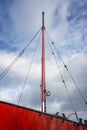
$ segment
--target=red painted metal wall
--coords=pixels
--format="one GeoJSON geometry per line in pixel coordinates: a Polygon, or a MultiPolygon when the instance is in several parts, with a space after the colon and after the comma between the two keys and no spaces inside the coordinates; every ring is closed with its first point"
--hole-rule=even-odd
{"type": "Polygon", "coordinates": [[[13,105],[2,102],[0,102],[0,130],[87,130],[87,127],[75,124],[72,122],[58,118],[50,116],[50,115],[43,114],[36,111],[30,110],[28,108],[28,110],[21,107],[22,108],[13,105]]]}

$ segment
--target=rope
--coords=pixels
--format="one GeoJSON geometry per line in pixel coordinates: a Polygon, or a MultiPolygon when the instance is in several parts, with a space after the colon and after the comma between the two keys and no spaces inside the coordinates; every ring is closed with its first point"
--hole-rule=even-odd
{"type": "Polygon", "coordinates": [[[78,116],[75,108],[72,102],[72,100],[70,96],[68,91],[67,86],[61,72],[59,68],[59,66],[56,59],[55,54],[50,44],[50,41],[47,35],[47,38],[49,42],[49,44],[51,51],[56,63],[58,69],[62,80],[63,85],[64,84],[68,97],[74,112],[76,116],[77,121],[78,120],[78,116]]]}
{"type": "Polygon", "coordinates": [[[63,59],[57,49],[55,45],[50,36],[48,32],[46,30],[48,37],[49,35],[49,38],[57,53],[57,55],[61,60],[64,66],[64,67],[67,71],[73,82],[75,86],[79,92],[79,93],[81,96],[85,104],[87,105],[87,102],[81,91],[73,77],[70,72],[63,59]]]}
{"type": "MultiPolygon", "coordinates": [[[[24,81],[24,83],[20,94],[20,93],[19,100],[18,100],[18,106],[20,104],[21,98],[23,94],[24,89],[27,81],[28,79],[28,77],[35,57],[35,55],[37,51],[37,48],[38,48],[39,44],[36,44],[35,50],[31,60],[32,59],[25,78],[26,77],[24,81]]],[[[41,35],[39,36],[38,41],[39,41],[41,35]]],[[[40,33],[41,34],[41,33],[40,33]]]]}
{"type": "Polygon", "coordinates": [[[64,62],[62,58],[57,50],[56,46],[54,45],[55,48],[58,54],[61,59],[65,69],[66,69],[68,73],[76,87],[80,94],[86,105],[87,105],[87,102],[83,95],[76,82],[70,72],[68,68],[64,62]]]}
{"type": "Polygon", "coordinates": [[[19,55],[15,58],[14,59],[6,68],[0,75],[0,80],[4,79],[3,78],[7,73],[14,65],[17,61],[23,54],[27,48],[31,43],[40,31],[41,29],[34,35],[34,36],[31,40],[24,48],[25,49],[21,49],[23,50],[18,54],[19,55]]]}

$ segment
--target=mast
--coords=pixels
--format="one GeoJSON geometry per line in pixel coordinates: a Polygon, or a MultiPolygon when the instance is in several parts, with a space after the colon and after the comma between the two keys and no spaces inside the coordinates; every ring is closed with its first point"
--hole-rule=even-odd
{"type": "Polygon", "coordinates": [[[45,84],[45,48],[44,35],[45,28],[44,25],[44,12],[42,12],[42,85],[41,83],[42,89],[42,112],[46,112],[46,100],[45,91],[46,93],[45,84]]]}

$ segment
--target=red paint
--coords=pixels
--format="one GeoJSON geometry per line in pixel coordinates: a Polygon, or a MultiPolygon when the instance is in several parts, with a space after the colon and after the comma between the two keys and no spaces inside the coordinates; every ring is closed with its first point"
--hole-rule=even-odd
{"type": "Polygon", "coordinates": [[[44,102],[44,95],[45,83],[45,51],[44,38],[44,28],[42,28],[42,102],[44,102]]]}
{"type": "Polygon", "coordinates": [[[65,120],[63,121],[62,119],[54,117],[49,116],[51,115],[43,114],[42,113],[32,110],[28,109],[28,110],[24,108],[15,106],[13,105],[8,104],[1,102],[0,103],[0,130],[87,130],[87,127],[75,124],[76,123],[65,120]]]}

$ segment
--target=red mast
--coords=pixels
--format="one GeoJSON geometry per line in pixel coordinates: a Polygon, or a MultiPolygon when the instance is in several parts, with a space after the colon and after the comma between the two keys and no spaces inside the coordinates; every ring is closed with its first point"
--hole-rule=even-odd
{"type": "Polygon", "coordinates": [[[45,31],[44,22],[44,12],[42,12],[42,85],[41,83],[42,89],[42,112],[46,112],[46,102],[45,91],[46,93],[45,84],[45,49],[44,36],[44,29],[45,31]]]}

